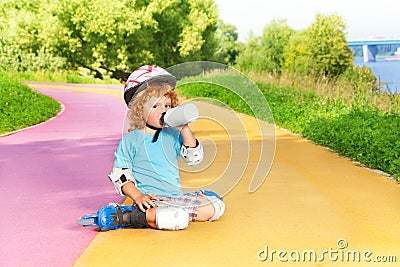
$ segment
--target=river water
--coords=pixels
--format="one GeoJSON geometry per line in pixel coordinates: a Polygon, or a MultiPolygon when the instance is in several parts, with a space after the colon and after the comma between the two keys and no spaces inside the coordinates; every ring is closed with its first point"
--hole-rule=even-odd
{"type": "Polygon", "coordinates": [[[378,57],[375,62],[363,62],[363,57],[355,57],[354,62],[355,65],[365,65],[370,68],[375,75],[380,81],[384,83],[384,90],[391,93],[400,93],[400,60],[387,60],[382,57],[378,57]]]}

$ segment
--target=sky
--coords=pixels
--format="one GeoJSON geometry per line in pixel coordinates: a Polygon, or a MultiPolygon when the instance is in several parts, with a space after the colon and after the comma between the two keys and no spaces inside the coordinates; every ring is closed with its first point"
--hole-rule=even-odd
{"type": "Polygon", "coordinates": [[[337,14],[342,17],[347,25],[347,36],[348,40],[361,39],[375,37],[400,37],[400,8],[398,8],[397,0],[240,0],[215,0],[218,6],[219,12],[219,17],[226,22],[235,25],[239,34],[239,41],[247,42],[250,32],[257,36],[261,36],[264,28],[267,25],[274,19],[286,19],[289,26],[296,30],[300,30],[308,28],[315,20],[315,14],[320,13],[327,15],[332,14],[337,14]]]}

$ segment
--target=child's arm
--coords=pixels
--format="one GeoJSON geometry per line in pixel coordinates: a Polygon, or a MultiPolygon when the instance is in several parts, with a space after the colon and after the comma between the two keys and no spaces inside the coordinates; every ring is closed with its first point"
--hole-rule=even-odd
{"type": "Polygon", "coordinates": [[[130,169],[126,168],[120,168],[114,167],[112,172],[109,174],[109,178],[113,183],[116,190],[121,196],[127,196],[131,198],[139,207],[143,212],[147,208],[155,207],[156,205],[152,200],[156,199],[154,196],[142,193],[135,185],[136,181],[132,174],[130,169]]]}
{"type": "Polygon", "coordinates": [[[187,147],[196,147],[197,144],[196,139],[193,133],[187,124],[180,129],[180,132],[183,139],[183,145],[185,145],[187,147]]]}
{"type": "Polygon", "coordinates": [[[148,209],[154,207],[156,207],[156,204],[152,201],[157,199],[154,195],[144,194],[138,189],[137,188],[133,182],[129,182],[125,184],[124,184],[122,188],[123,193],[127,196],[131,198],[138,207],[144,212],[148,209]]]}

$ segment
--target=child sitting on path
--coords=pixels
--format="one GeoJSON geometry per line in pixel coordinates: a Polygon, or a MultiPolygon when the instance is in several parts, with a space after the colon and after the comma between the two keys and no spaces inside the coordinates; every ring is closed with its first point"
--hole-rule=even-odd
{"type": "Polygon", "coordinates": [[[175,91],[176,78],[165,70],[159,67],[146,65],[139,68],[130,75],[124,89],[124,99],[129,108],[129,114],[131,121],[128,133],[123,136],[114,155],[115,159],[113,169],[109,176],[119,194],[130,197],[133,201],[133,206],[114,204],[103,206],[98,212],[81,217],[78,221],[83,226],[98,226],[103,231],[122,228],[142,228],[149,227],[158,229],[177,230],[187,228],[189,221],[211,221],[219,219],[224,212],[225,208],[222,198],[212,191],[204,190],[184,194],[180,184],[178,161],[180,155],[188,165],[195,165],[201,162],[203,158],[203,148],[201,144],[196,138],[187,123],[176,127],[164,127],[163,122],[163,117],[166,111],[178,106],[178,97],[175,91]]]}

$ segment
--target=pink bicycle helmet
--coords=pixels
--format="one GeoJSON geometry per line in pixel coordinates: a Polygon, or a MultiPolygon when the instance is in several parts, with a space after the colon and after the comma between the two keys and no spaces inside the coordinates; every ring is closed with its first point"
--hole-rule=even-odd
{"type": "Polygon", "coordinates": [[[158,82],[163,82],[168,84],[175,88],[176,84],[176,78],[171,74],[164,69],[160,67],[156,66],[145,65],[140,67],[130,74],[124,87],[124,99],[127,105],[131,102],[138,93],[146,89],[151,83],[158,82]]]}

